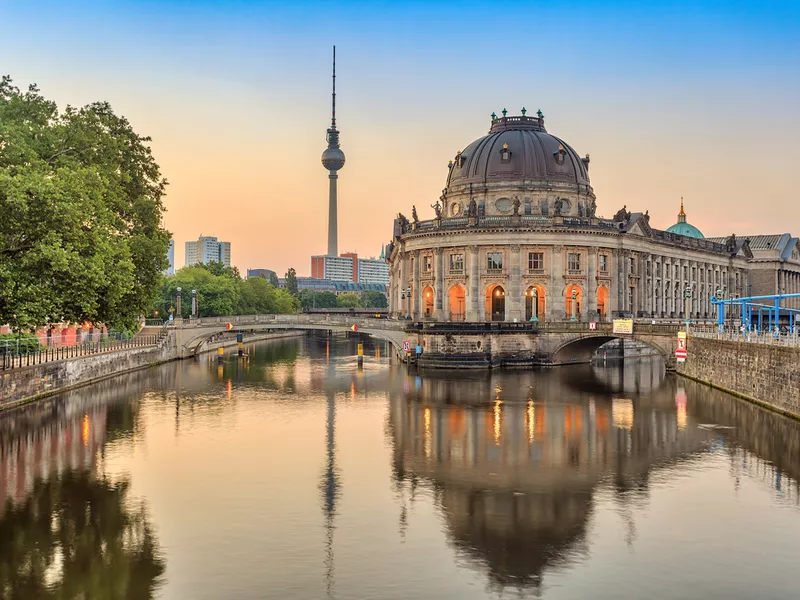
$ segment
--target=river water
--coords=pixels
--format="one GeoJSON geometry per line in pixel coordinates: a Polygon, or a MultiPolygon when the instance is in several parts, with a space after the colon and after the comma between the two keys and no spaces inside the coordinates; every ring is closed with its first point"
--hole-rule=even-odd
{"type": "Polygon", "coordinates": [[[363,371],[356,366],[356,340],[299,338],[249,345],[245,360],[228,353],[220,366],[213,355],[123,376],[0,416],[0,597],[9,599],[222,598],[469,599],[510,597],[642,599],[646,598],[797,598],[800,561],[800,424],[663,372],[663,366],[647,358],[616,365],[575,366],[542,371],[411,374],[390,359],[386,345],[366,339],[363,371]]]}

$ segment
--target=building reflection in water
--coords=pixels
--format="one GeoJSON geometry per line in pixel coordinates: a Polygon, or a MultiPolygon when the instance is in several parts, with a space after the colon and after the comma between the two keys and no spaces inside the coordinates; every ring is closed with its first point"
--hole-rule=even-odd
{"type": "Polygon", "coordinates": [[[125,478],[108,478],[103,471],[104,448],[108,441],[131,436],[136,422],[137,399],[145,388],[145,378],[133,375],[121,381],[101,383],[81,391],[62,395],[55,399],[27,406],[0,416],[0,596],[7,598],[113,598],[151,598],[166,569],[144,506],[129,497],[130,482],[125,478]]]}
{"type": "MultiPolygon", "coordinates": [[[[461,555],[487,569],[492,583],[499,587],[540,588],[545,571],[565,567],[587,556],[587,526],[593,510],[593,498],[599,486],[608,486],[618,503],[631,540],[635,535],[628,505],[647,487],[651,471],[676,460],[690,460],[708,447],[709,431],[687,425],[688,415],[680,416],[674,397],[662,387],[651,393],[619,395],[597,385],[597,369],[587,366],[541,372],[430,374],[402,379],[392,387],[389,427],[394,448],[394,475],[401,490],[412,480],[423,480],[433,488],[444,519],[449,540],[461,555]]],[[[628,387],[623,378],[607,388],[623,391],[628,387]]],[[[663,384],[663,371],[652,380],[663,384]]]]}

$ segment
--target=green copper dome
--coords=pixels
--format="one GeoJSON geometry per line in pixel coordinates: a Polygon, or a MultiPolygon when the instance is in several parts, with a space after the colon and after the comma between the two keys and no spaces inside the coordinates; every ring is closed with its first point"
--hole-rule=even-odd
{"type": "Polygon", "coordinates": [[[667,229],[667,232],[688,237],[701,239],[705,237],[700,230],[686,221],[686,215],[684,211],[683,198],[681,198],[681,208],[678,217],[678,222],[667,229]]]}

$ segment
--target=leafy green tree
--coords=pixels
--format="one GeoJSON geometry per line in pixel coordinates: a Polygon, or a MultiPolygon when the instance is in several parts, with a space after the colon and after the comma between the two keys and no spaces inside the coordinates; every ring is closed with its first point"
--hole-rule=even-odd
{"type": "Polygon", "coordinates": [[[355,293],[348,292],[342,294],[337,297],[337,306],[340,308],[357,308],[361,307],[361,302],[359,296],[355,293]]]}
{"type": "Polygon", "coordinates": [[[378,291],[368,290],[361,293],[361,303],[364,308],[388,308],[388,301],[386,295],[378,291]]]}
{"type": "Polygon", "coordinates": [[[284,289],[279,289],[274,291],[275,304],[275,308],[274,312],[278,314],[288,314],[297,312],[300,306],[300,302],[298,298],[284,289]]]}
{"type": "Polygon", "coordinates": [[[280,286],[279,280],[276,273],[272,272],[270,272],[269,279],[270,283],[272,284],[274,288],[278,289],[280,286]]]}
{"type": "Polygon", "coordinates": [[[302,290],[299,295],[300,302],[303,309],[320,308],[337,308],[337,296],[332,292],[328,291],[316,292],[309,290],[302,290]]]}
{"type": "Polygon", "coordinates": [[[150,309],[167,263],[166,256],[170,235],[162,226],[163,198],[166,185],[149,147],[150,138],[138,135],[125,118],[115,114],[108,103],[98,102],[81,108],[67,107],[61,113],[53,102],[46,100],[34,85],[23,92],[5,75],[0,82],[0,267],[0,320],[19,328],[40,325],[50,321],[95,321],[122,328],[131,326],[150,309]]]}
{"type": "Polygon", "coordinates": [[[296,272],[294,268],[289,268],[285,276],[285,286],[288,292],[294,296],[298,296],[298,286],[296,272]]]}

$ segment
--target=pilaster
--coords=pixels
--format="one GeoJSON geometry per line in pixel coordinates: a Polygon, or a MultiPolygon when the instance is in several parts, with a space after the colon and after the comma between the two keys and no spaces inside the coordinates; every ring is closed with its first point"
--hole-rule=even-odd
{"type": "Polygon", "coordinates": [[[508,283],[508,293],[506,297],[506,321],[518,322],[523,320],[521,281],[521,268],[520,245],[510,245],[510,263],[508,283]]]}

